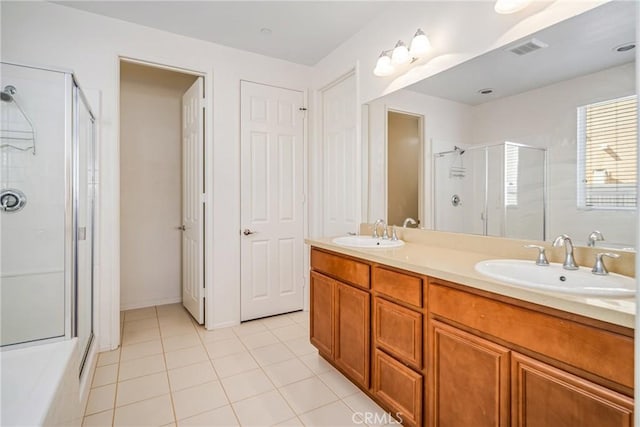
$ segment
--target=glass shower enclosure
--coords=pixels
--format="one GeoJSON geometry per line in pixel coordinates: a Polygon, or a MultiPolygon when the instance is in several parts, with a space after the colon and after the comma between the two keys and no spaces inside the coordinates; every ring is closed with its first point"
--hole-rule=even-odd
{"type": "Polygon", "coordinates": [[[0,77],[0,238],[0,345],[5,349],[77,337],[83,356],[81,370],[93,337],[94,223],[96,174],[95,161],[95,118],[84,95],[72,73],[2,62],[0,77]]]}
{"type": "Polygon", "coordinates": [[[433,167],[434,173],[433,203],[435,229],[439,231],[457,232],[542,241],[546,238],[546,149],[508,142],[494,145],[465,147],[435,154],[433,167]]]}

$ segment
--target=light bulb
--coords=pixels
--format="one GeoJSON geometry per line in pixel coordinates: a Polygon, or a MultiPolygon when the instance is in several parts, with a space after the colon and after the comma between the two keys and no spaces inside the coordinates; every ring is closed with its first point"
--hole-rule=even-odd
{"type": "Polygon", "coordinates": [[[373,72],[375,76],[383,77],[391,75],[395,70],[391,63],[391,59],[388,54],[388,53],[383,51],[379,57],[377,61],[376,66],[373,72]]]}
{"type": "Polygon", "coordinates": [[[407,48],[405,44],[400,39],[393,50],[391,58],[391,63],[394,65],[403,65],[409,63],[411,59],[407,48]]]}
{"type": "Polygon", "coordinates": [[[410,55],[416,58],[419,58],[423,56],[430,50],[431,46],[430,42],[426,34],[420,29],[418,29],[413,38],[411,42],[409,51],[410,55]]]}
{"type": "Polygon", "coordinates": [[[497,0],[495,4],[494,9],[497,13],[502,14],[509,14],[517,12],[523,9],[529,5],[533,0],[497,0]]]}

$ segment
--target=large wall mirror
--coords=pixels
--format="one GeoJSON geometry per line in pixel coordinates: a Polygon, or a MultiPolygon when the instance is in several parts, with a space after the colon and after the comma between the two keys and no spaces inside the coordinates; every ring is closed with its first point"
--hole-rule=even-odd
{"type": "Polygon", "coordinates": [[[606,240],[595,242],[597,246],[633,250],[636,232],[637,106],[635,72],[635,3],[618,1],[608,3],[569,19],[369,103],[363,109],[363,135],[367,137],[364,218],[369,223],[381,218],[401,227],[405,217],[417,217],[420,227],[437,230],[549,241],[561,233],[569,234],[577,245],[587,245],[589,235],[597,229],[606,240]]]}

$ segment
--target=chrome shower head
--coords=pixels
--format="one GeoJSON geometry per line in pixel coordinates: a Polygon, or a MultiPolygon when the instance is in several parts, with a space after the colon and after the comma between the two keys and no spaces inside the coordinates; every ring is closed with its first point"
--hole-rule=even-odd
{"type": "Polygon", "coordinates": [[[460,148],[461,147],[455,146],[454,147],[454,151],[457,151],[459,155],[460,156],[464,154],[465,152],[465,150],[460,148]]]}
{"type": "Polygon", "coordinates": [[[13,96],[16,92],[16,88],[15,87],[11,85],[7,85],[0,93],[0,98],[2,101],[9,102],[13,101],[13,96]]]}

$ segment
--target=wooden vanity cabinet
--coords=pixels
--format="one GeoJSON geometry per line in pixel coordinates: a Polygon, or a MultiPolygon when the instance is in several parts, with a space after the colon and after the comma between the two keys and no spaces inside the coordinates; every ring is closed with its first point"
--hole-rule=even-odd
{"type": "Polygon", "coordinates": [[[334,335],[334,323],[333,319],[334,313],[334,301],[335,281],[321,274],[312,271],[310,277],[310,341],[321,353],[333,357],[334,335]]]}
{"type": "Polygon", "coordinates": [[[453,427],[629,427],[633,426],[634,330],[438,279],[431,278],[328,251],[311,248],[311,341],[321,354],[370,396],[406,426],[453,427]]]}
{"type": "Polygon", "coordinates": [[[432,364],[432,377],[430,419],[430,426],[453,427],[463,426],[486,427],[508,426],[510,418],[509,395],[509,349],[432,319],[430,325],[432,364]]]}
{"type": "Polygon", "coordinates": [[[502,301],[491,295],[468,292],[458,285],[432,279],[429,290],[430,304],[429,326],[431,363],[430,394],[430,426],[435,427],[463,425],[537,427],[631,427],[633,420],[633,347],[632,331],[600,322],[511,300],[502,301]]]}
{"type": "Polygon", "coordinates": [[[334,340],[334,361],[351,379],[365,388],[369,388],[370,364],[370,294],[363,291],[336,281],[335,294],[334,323],[335,335],[334,340]]]}
{"type": "Polygon", "coordinates": [[[560,427],[633,427],[633,400],[628,397],[524,355],[512,353],[512,423],[513,427],[545,427],[549,426],[560,427]]]}
{"type": "Polygon", "coordinates": [[[310,310],[310,340],[323,356],[334,363],[348,378],[367,390],[370,385],[370,320],[369,265],[355,260],[318,250],[314,248],[311,253],[311,265],[310,310]]]}

